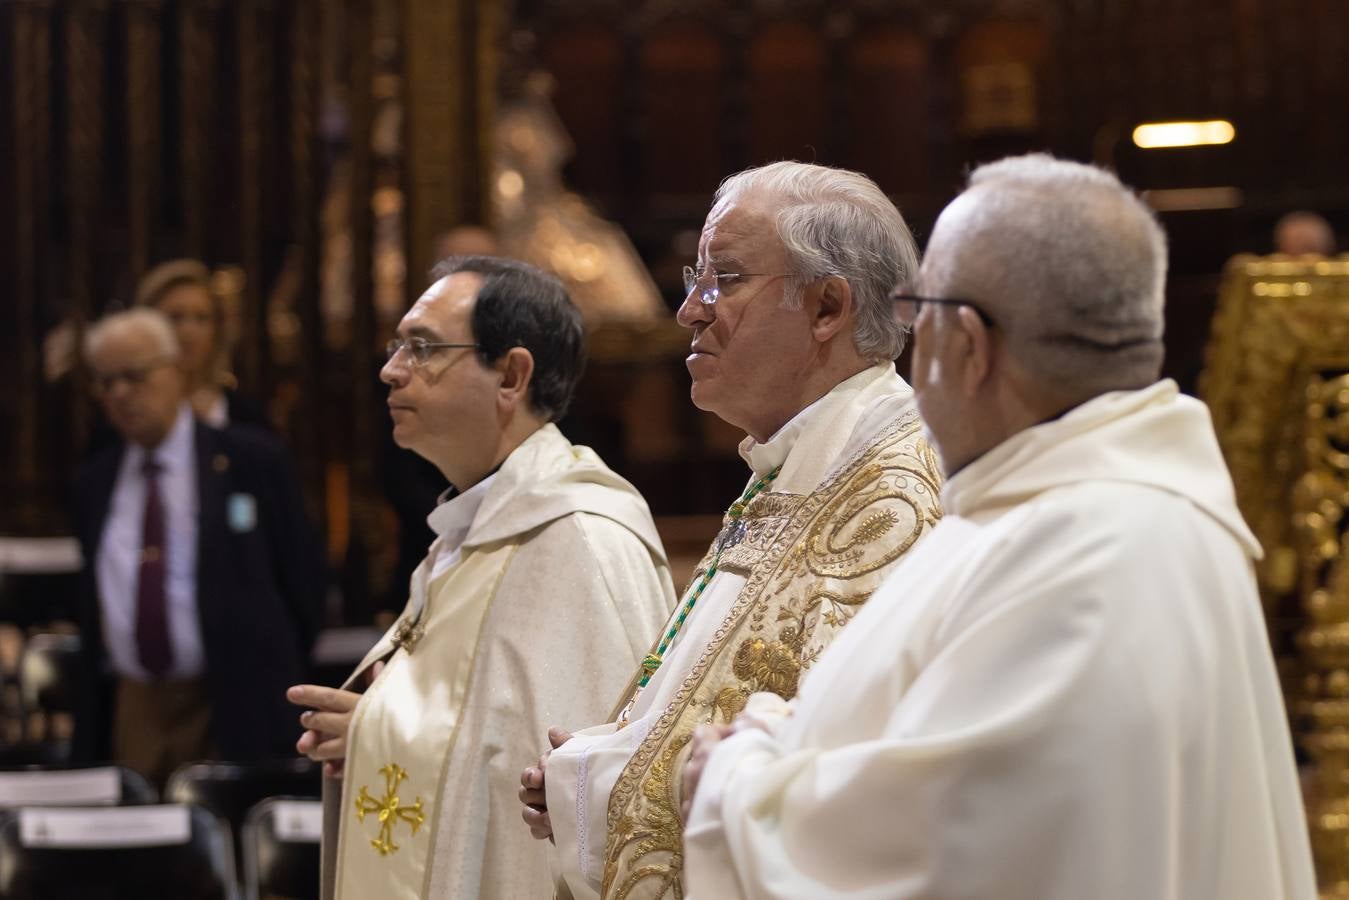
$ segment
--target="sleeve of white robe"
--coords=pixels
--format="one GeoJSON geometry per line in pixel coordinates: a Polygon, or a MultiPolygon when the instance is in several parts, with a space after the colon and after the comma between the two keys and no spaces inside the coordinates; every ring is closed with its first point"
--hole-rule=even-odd
{"type": "Polygon", "coordinates": [[[521,820],[518,793],[520,771],[536,762],[550,725],[570,728],[603,716],[646,650],[646,644],[669,612],[673,594],[666,566],[653,567],[646,548],[630,531],[602,516],[580,513],[553,523],[521,546],[507,566],[482,634],[475,674],[478,684],[452,751],[455,765],[443,799],[438,854],[433,863],[432,896],[529,897],[551,882],[546,854],[521,820]],[[465,776],[485,765],[490,771],[486,792],[475,788],[482,780],[465,776]]]}
{"type": "Polygon", "coordinates": [[[732,898],[929,898],[945,896],[939,882],[946,877],[953,843],[980,839],[959,830],[968,819],[946,815],[975,796],[978,806],[1009,812],[1021,805],[1029,829],[1038,821],[1023,782],[1005,766],[1029,739],[1033,739],[1075,684],[1102,637],[1100,604],[1089,599],[1068,603],[1049,589],[1018,598],[1003,597],[997,608],[956,633],[923,669],[896,705],[876,710],[878,738],[821,749],[810,746],[788,752],[793,724],[785,721],[774,736],[755,728],[730,737],[714,752],[703,775],[685,835],[687,897],[693,900],[728,900],[732,898]]]}
{"type": "Polygon", "coordinates": [[[566,881],[574,900],[592,900],[599,897],[604,862],[608,798],[641,738],[634,728],[619,730],[613,722],[574,734],[572,739],[550,755],[545,777],[555,848],[553,854],[555,871],[566,881]]]}

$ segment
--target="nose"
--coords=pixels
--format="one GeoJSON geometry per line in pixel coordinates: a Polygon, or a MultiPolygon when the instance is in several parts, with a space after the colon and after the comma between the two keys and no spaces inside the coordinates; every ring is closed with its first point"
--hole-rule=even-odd
{"type": "Polygon", "coordinates": [[[701,299],[701,287],[695,286],[693,290],[688,293],[676,313],[676,320],[679,325],[688,328],[693,328],[699,325],[706,325],[715,320],[715,306],[703,303],[701,299]]]}
{"type": "Polygon", "coordinates": [[[393,387],[397,387],[406,383],[408,375],[408,367],[401,362],[401,358],[404,354],[401,350],[388,359],[380,371],[380,380],[384,383],[393,387]]]}

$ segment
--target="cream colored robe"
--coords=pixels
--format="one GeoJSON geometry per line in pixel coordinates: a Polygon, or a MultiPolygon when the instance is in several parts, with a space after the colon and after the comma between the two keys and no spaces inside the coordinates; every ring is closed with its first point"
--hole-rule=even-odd
{"type": "MultiPolygon", "coordinates": [[[[798,679],[910,545],[929,530],[938,517],[936,461],[923,439],[909,388],[887,363],[850,377],[798,415],[763,445],[748,439],[741,448],[757,479],[781,464],[782,470],[770,490],[748,504],[746,538],[725,553],[716,573],[646,688],[622,699],[631,702],[626,728],[614,722],[585,730],[552,754],[546,769],[546,792],[556,845],[555,863],[565,882],[558,892],[578,898],[679,896],[678,773],[690,732],[700,722],[730,720],[753,690],[770,689],[791,697],[798,679]]],[[[693,580],[710,566],[711,549],[693,580]]]]}
{"type": "Polygon", "coordinates": [[[520,770],[535,761],[549,725],[577,726],[607,712],[606,705],[639,661],[674,600],[666,560],[644,500],[586,448],[573,446],[550,424],[517,447],[491,480],[460,548],[460,559],[437,577],[430,577],[442,537],[413,576],[408,608],[347,681],[358,684],[373,661],[388,657],[387,665],[363,695],[352,718],[339,806],[331,796],[325,847],[325,895],[346,900],[411,900],[417,898],[517,898],[546,894],[552,885],[546,855],[521,822],[517,797],[520,770]]]}
{"type": "MultiPolygon", "coordinates": [[[[1108,394],[1006,441],[950,478],[942,493],[947,517],[903,563],[807,677],[787,719],[733,736],[716,748],[702,777],[685,834],[688,897],[700,900],[743,898],[939,898],[951,900],[1309,900],[1315,895],[1308,841],[1285,716],[1253,576],[1259,548],[1239,514],[1206,408],[1165,381],[1141,391],[1108,394]]],[[[764,719],[787,706],[773,696],[757,695],[750,704],[764,719]]]]}

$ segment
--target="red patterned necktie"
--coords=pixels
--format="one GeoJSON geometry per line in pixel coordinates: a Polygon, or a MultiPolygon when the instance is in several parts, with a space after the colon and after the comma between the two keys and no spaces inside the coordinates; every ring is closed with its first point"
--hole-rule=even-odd
{"type": "Polygon", "coordinates": [[[145,484],[145,502],[141,551],[137,583],[137,602],[135,632],[140,662],[151,676],[160,677],[171,668],[172,654],[169,640],[166,596],[165,515],[157,479],[162,466],[148,456],[143,469],[145,484]]]}

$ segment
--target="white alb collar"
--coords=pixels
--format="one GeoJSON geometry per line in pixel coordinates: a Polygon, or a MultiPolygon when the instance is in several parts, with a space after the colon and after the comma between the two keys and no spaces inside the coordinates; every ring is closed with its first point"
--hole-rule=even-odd
{"type": "Polygon", "coordinates": [[[753,437],[746,437],[739,446],[740,455],[750,466],[755,476],[761,478],[784,463],[804,429],[811,414],[819,405],[823,396],[802,409],[783,425],[767,440],[761,443],[756,441],[753,437]]]}
{"type": "Polygon", "coordinates": [[[456,546],[461,543],[471,527],[490,485],[498,474],[494,472],[466,491],[445,499],[449,491],[441,495],[441,500],[427,517],[428,526],[440,537],[445,539],[456,546]]]}

